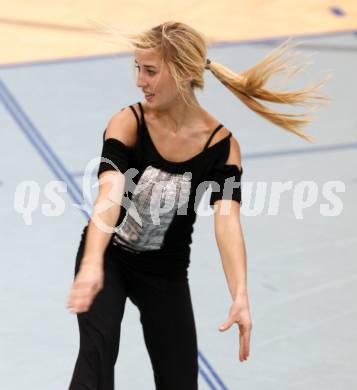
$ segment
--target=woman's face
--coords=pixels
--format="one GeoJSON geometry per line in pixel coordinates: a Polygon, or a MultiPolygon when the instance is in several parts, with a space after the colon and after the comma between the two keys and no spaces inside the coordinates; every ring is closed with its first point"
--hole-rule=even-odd
{"type": "Polygon", "coordinates": [[[143,90],[144,95],[154,94],[154,96],[145,96],[147,104],[154,107],[160,107],[169,106],[180,98],[175,82],[169,71],[169,69],[163,61],[161,64],[161,58],[157,52],[150,50],[136,49],[134,53],[134,59],[136,70],[136,78],[137,76],[136,85],[143,90]]]}

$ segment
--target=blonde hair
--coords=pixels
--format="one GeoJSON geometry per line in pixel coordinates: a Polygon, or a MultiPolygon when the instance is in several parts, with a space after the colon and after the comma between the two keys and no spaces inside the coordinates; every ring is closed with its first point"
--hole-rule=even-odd
{"type": "Polygon", "coordinates": [[[289,63],[291,57],[283,58],[289,49],[297,45],[292,43],[290,38],[282,44],[274,49],[260,61],[249,69],[236,73],[220,63],[207,59],[208,40],[204,35],[185,23],[174,21],[168,21],[152,27],[132,33],[122,33],[123,29],[110,29],[114,35],[123,37],[133,49],[144,49],[153,50],[160,54],[161,60],[167,65],[179,92],[186,104],[192,104],[191,93],[195,88],[204,89],[204,70],[209,69],[213,75],[247,106],[255,112],[276,125],[297,135],[312,143],[314,138],[303,133],[300,129],[312,121],[311,117],[307,113],[297,114],[292,114],[276,111],[260,103],[257,99],[277,103],[308,106],[310,111],[318,106],[310,101],[315,100],[321,103],[329,101],[329,97],[315,94],[320,89],[332,75],[328,75],[323,81],[297,90],[285,92],[268,90],[265,86],[271,76],[281,73],[287,73],[289,78],[303,69],[306,64],[296,66],[289,63]]]}

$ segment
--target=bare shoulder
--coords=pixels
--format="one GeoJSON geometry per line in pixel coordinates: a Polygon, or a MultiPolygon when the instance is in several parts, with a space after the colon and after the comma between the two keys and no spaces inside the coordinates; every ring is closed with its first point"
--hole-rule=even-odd
{"type": "Polygon", "coordinates": [[[105,140],[109,138],[114,138],[119,140],[125,144],[129,146],[133,146],[135,144],[137,136],[137,121],[135,115],[132,111],[128,105],[120,111],[114,114],[110,119],[107,126],[105,134],[105,140]]]}
{"type": "MultiPolygon", "coordinates": [[[[203,110],[204,114],[204,118],[205,126],[207,126],[210,130],[211,135],[212,133],[220,123],[214,116],[207,111],[203,110]]],[[[225,138],[229,135],[229,130],[224,126],[217,131],[216,131],[209,144],[209,146],[211,146],[225,138]]]]}
{"type": "Polygon", "coordinates": [[[230,150],[228,158],[226,164],[234,164],[238,166],[239,170],[241,170],[241,152],[240,145],[236,137],[232,134],[230,138],[230,150]]]}
{"type": "MultiPolygon", "coordinates": [[[[236,137],[232,134],[229,138],[230,144],[230,150],[228,158],[226,164],[234,164],[238,166],[239,170],[241,170],[241,154],[240,145],[236,137]]],[[[211,146],[225,138],[228,137],[231,132],[228,128],[224,127],[223,127],[217,131],[213,137],[209,145],[211,146]]]]}
{"type": "Polygon", "coordinates": [[[210,147],[211,146],[225,138],[229,135],[229,130],[225,127],[223,127],[217,131],[213,137],[210,143],[210,147]]]}

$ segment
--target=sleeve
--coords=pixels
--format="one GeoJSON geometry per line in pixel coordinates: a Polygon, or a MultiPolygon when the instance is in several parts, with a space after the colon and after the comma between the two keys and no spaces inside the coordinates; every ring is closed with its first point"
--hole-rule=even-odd
{"type": "Polygon", "coordinates": [[[98,179],[101,173],[105,171],[112,170],[118,170],[125,173],[129,167],[130,153],[130,148],[125,144],[119,140],[114,138],[109,138],[105,140],[105,132],[104,130],[103,139],[103,145],[102,149],[100,162],[97,174],[98,179]]]}
{"type": "Polygon", "coordinates": [[[210,198],[209,204],[213,207],[215,201],[222,199],[228,199],[237,201],[242,204],[241,189],[241,177],[243,172],[243,168],[239,169],[237,165],[233,164],[220,164],[213,168],[210,179],[211,183],[212,191],[210,198]]]}

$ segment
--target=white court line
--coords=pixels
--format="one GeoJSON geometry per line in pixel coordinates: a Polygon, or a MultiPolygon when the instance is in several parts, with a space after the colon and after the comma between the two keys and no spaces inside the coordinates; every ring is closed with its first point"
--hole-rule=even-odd
{"type": "Polygon", "coordinates": [[[355,308],[348,310],[344,311],[332,316],[323,319],[315,322],[309,325],[300,327],[300,328],[292,331],[286,332],[286,333],[279,336],[274,337],[263,342],[259,344],[254,348],[256,349],[261,349],[272,343],[283,340],[291,336],[294,336],[304,332],[311,329],[318,327],[322,325],[326,325],[326,323],[333,321],[342,317],[347,316],[351,314],[357,313],[357,308],[355,308]]]}
{"type": "MultiPolygon", "coordinates": [[[[306,244],[308,245],[305,249],[300,249],[284,251],[279,252],[278,249],[274,252],[271,253],[267,256],[257,256],[254,258],[260,261],[254,268],[259,271],[262,269],[261,265],[263,265],[266,260],[272,257],[280,256],[286,256],[298,254],[305,254],[311,249],[313,250],[318,249],[322,249],[328,247],[346,246],[347,245],[357,244],[357,237],[354,236],[352,237],[336,240],[335,239],[327,242],[316,244],[306,244]]],[[[266,269],[270,270],[272,269],[267,267],[266,269]]]]}
{"type": "MultiPolygon", "coordinates": [[[[317,293],[329,288],[331,288],[347,283],[357,280],[357,275],[348,276],[348,277],[321,284],[319,286],[303,290],[303,291],[294,294],[290,294],[287,298],[276,301],[262,305],[262,309],[270,308],[273,306],[282,305],[307,296],[311,294],[317,293]]],[[[352,243],[357,242],[357,238],[352,237],[345,239],[332,242],[334,243],[319,245],[315,245],[312,249],[319,249],[325,247],[339,245],[345,246],[347,242],[348,243],[352,243]]],[[[255,272],[261,271],[257,265],[255,272]]],[[[270,271],[274,268],[270,267],[265,269],[270,271]]],[[[306,253],[307,249],[303,251],[300,251],[306,253]]]]}
{"type": "Polygon", "coordinates": [[[279,301],[275,301],[270,303],[265,303],[263,307],[264,309],[269,308],[272,306],[282,305],[287,303],[291,303],[291,301],[297,300],[312,294],[318,293],[330,288],[337,287],[344,284],[348,283],[353,282],[357,279],[357,275],[353,275],[347,277],[332,281],[332,282],[323,283],[316,287],[306,289],[298,293],[290,295],[286,298],[279,301]]]}
{"type": "MultiPolygon", "coordinates": [[[[334,370],[330,372],[329,373],[326,369],[323,374],[325,383],[334,383],[331,381],[336,380],[342,381],[340,380],[344,379],[348,379],[355,382],[356,378],[356,374],[346,374],[339,372],[337,372],[334,370]]],[[[292,383],[291,382],[287,383],[284,390],[291,389],[295,388],[297,386],[301,387],[303,384],[305,389],[308,388],[312,389],[311,388],[312,382],[315,378],[312,376],[309,378],[305,378],[298,381],[296,381],[292,383]],[[310,387],[307,386],[310,385],[310,387]]],[[[324,386],[320,388],[324,388],[326,386],[320,385],[324,386]]]]}

